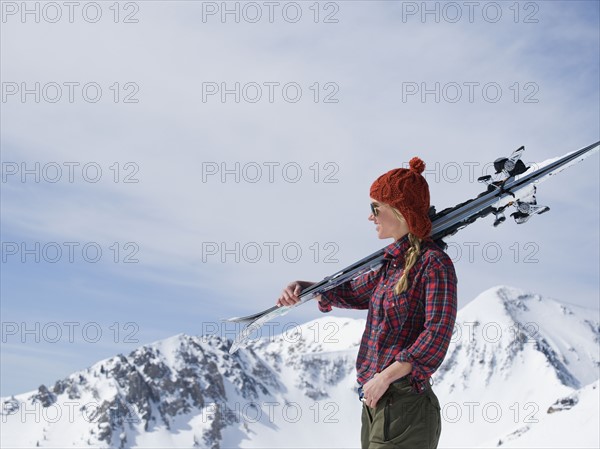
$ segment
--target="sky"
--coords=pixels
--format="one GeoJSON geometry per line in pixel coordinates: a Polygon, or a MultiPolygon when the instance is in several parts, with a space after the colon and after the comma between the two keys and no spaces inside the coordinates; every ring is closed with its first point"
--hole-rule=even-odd
{"type": "MultiPolygon", "coordinates": [[[[378,176],[419,156],[425,161],[432,202],[439,210],[477,196],[484,188],[476,179],[491,172],[491,162],[525,145],[524,162],[544,161],[600,140],[600,64],[599,5],[598,1],[478,2],[246,2],[140,1],[132,2],[1,2],[1,197],[1,397],[24,392],[55,381],[98,361],[172,335],[216,333],[231,338],[238,328],[220,321],[271,307],[286,284],[297,279],[317,281],[390,243],[378,240],[369,216],[369,186],[378,176]]],[[[519,226],[510,219],[495,229],[491,218],[480,220],[448,240],[459,280],[459,308],[492,286],[504,284],[598,310],[599,304],[599,158],[597,154],[539,186],[536,200],[551,210],[519,226]]],[[[267,329],[265,334],[321,316],[310,302],[267,329]]],[[[364,317],[364,312],[334,310],[336,316],[364,317]]]]}

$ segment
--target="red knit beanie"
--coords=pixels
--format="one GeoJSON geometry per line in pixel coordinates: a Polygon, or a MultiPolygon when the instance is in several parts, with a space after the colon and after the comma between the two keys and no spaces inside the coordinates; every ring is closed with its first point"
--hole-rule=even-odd
{"type": "Polygon", "coordinates": [[[421,174],[425,168],[425,164],[419,157],[413,157],[409,163],[409,169],[401,168],[392,170],[380,176],[371,186],[370,193],[371,198],[394,207],[399,210],[407,222],[410,233],[422,239],[429,238],[431,231],[431,222],[429,216],[430,196],[427,182],[421,174]]]}

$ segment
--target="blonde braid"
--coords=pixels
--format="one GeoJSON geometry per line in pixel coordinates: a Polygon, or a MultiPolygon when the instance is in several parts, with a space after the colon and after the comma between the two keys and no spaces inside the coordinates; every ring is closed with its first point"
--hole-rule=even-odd
{"type": "Polygon", "coordinates": [[[404,292],[408,289],[408,274],[410,270],[414,265],[420,253],[421,245],[421,239],[415,236],[411,233],[408,234],[410,243],[410,247],[407,252],[405,256],[405,265],[402,276],[394,288],[394,292],[398,295],[404,292]]]}

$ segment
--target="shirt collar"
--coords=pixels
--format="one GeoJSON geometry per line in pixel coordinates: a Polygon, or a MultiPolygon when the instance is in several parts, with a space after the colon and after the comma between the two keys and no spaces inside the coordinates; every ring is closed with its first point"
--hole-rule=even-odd
{"type": "Polygon", "coordinates": [[[405,254],[410,247],[410,243],[409,239],[408,234],[388,245],[384,250],[384,258],[389,259],[403,259],[405,254]]]}

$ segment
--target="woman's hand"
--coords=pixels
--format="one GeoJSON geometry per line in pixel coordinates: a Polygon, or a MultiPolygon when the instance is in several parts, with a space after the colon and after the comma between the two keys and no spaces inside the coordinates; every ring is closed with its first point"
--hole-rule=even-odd
{"type": "MultiPolygon", "coordinates": [[[[300,301],[299,297],[301,293],[305,288],[309,287],[314,284],[314,282],[302,281],[294,281],[284,288],[283,292],[278,299],[276,304],[278,307],[285,306],[291,306],[295,304],[300,301]]],[[[316,297],[319,301],[321,299],[320,295],[316,297]]]]}
{"type": "Polygon", "coordinates": [[[382,376],[376,373],[373,378],[366,383],[363,388],[363,402],[368,406],[372,408],[376,408],[378,402],[383,395],[389,387],[390,383],[386,380],[385,376],[382,376]]]}
{"type": "Polygon", "coordinates": [[[395,361],[380,373],[376,373],[373,378],[368,381],[363,387],[363,400],[366,405],[372,408],[375,408],[378,402],[389,387],[391,383],[409,374],[412,370],[412,364],[408,362],[401,362],[395,361]]]}

